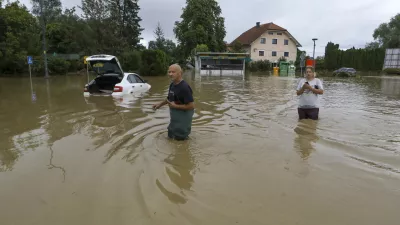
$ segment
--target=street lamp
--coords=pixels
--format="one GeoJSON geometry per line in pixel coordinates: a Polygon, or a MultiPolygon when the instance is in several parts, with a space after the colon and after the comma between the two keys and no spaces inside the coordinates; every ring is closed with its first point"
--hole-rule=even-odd
{"type": "Polygon", "coordinates": [[[313,40],[314,44],[313,54],[314,66],[314,71],[315,69],[316,62],[315,57],[315,48],[316,44],[315,46],[315,41],[319,39],[316,38],[311,39],[313,40]]]}

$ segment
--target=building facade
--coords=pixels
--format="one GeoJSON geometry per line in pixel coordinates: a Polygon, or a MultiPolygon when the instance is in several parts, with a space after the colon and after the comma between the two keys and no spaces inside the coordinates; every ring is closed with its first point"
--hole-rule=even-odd
{"type": "Polygon", "coordinates": [[[254,61],[261,60],[268,60],[272,62],[278,61],[279,58],[283,57],[287,58],[287,61],[295,61],[297,56],[297,48],[302,46],[300,44],[286,29],[274,24],[274,23],[261,24],[258,21],[255,26],[243,33],[232,42],[229,46],[233,46],[236,42],[241,44],[243,48],[246,52],[250,54],[250,58],[254,61]]]}

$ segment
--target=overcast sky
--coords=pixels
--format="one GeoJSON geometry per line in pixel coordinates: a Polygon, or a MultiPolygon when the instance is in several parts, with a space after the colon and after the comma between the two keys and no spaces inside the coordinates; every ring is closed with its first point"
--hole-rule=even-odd
{"type": "MultiPolygon", "coordinates": [[[[384,22],[388,22],[397,13],[400,8],[400,0],[290,0],[278,1],[256,0],[218,0],[225,18],[225,23],[227,34],[225,40],[230,43],[238,36],[253,26],[258,22],[265,23],[272,22],[286,29],[303,45],[302,49],[312,56],[313,46],[312,38],[318,38],[316,45],[316,55],[323,55],[326,44],[330,41],[340,44],[340,48],[362,47],[368,42],[373,40],[372,36],[374,29],[384,22]]],[[[142,19],[141,26],[145,29],[142,33],[143,43],[146,44],[150,40],[154,39],[153,32],[159,21],[167,38],[175,40],[173,30],[174,22],[180,19],[183,7],[185,6],[186,0],[139,0],[139,6],[141,7],[140,16],[142,19]]],[[[69,8],[73,6],[80,5],[81,0],[62,0],[63,6],[69,8]]],[[[20,0],[20,2],[31,8],[30,0],[20,0]]]]}

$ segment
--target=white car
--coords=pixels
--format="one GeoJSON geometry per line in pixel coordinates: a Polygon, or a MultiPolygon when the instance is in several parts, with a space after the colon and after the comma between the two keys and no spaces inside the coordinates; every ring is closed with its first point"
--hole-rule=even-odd
{"type": "Polygon", "coordinates": [[[133,94],[143,93],[149,90],[152,87],[136,73],[124,73],[120,64],[116,56],[108,55],[94,55],[86,58],[87,63],[89,63],[91,67],[98,75],[95,79],[91,80],[88,84],[85,85],[84,92],[84,96],[98,95],[102,95],[121,96],[133,94]]]}

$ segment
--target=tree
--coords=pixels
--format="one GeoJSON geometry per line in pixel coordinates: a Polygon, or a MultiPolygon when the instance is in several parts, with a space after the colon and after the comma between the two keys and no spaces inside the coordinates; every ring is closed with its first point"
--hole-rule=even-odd
{"type": "Polygon", "coordinates": [[[230,46],[230,52],[235,53],[244,53],[247,51],[243,48],[243,44],[239,41],[236,41],[232,43],[232,46],[230,46]]]}
{"type": "Polygon", "coordinates": [[[390,19],[392,20],[388,23],[383,23],[377,28],[375,30],[373,34],[374,39],[379,43],[381,47],[386,48],[400,48],[400,13],[390,19]]]}
{"type": "Polygon", "coordinates": [[[328,42],[327,46],[325,48],[325,68],[329,70],[333,70],[338,68],[339,62],[338,62],[340,57],[339,56],[339,45],[331,42],[328,42]]]}
{"type": "Polygon", "coordinates": [[[140,38],[141,33],[144,29],[141,28],[139,23],[142,19],[138,15],[140,8],[138,4],[138,0],[107,0],[108,9],[110,13],[111,18],[111,22],[115,23],[120,35],[125,39],[129,47],[137,47],[137,46],[142,38],[140,38]]]}
{"type": "MultiPolygon", "coordinates": [[[[339,45],[329,42],[326,47],[324,60],[320,59],[318,63],[318,57],[317,60],[317,65],[323,63],[326,69],[330,70],[334,70],[343,67],[349,67],[354,68],[357,70],[365,71],[376,70],[374,71],[381,70],[383,63],[385,52],[384,48],[367,48],[361,49],[351,48],[344,51],[339,49],[339,45]]],[[[321,64],[318,68],[322,68],[321,64]]]]}
{"type": "Polygon", "coordinates": [[[84,14],[83,16],[90,26],[94,33],[95,45],[98,49],[112,54],[121,54],[126,49],[139,48],[141,31],[143,31],[139,23],[141,19],[138,15],[140,8],[138,5],[138,0],[82,0],[82,4],[81,8],[84,14]]]}
{"type": "Polygon", "coordinates": [[[158,23],[156,28],[154,32],[155,37],[155,41],[150,41],[149,44],[149,49],[154,50],[158,50],[156,49],[163,51],[167,56],[167,63],[172,63],[177,60],[176,59],[176,53],[177,55],[176,48],[176,44],[171,40],[165,38],[163,30],[161,27],[160,23],[158,23]]]}
{"type": "Polygon", "coordinates": [[[378,42],[370,42],[366,44],[365,48],[370,50],[380,48],[380,43],[378,42]]]}
{"type": "Polygon", "coordinates": [[[61,15],[62,11],[62,5],[60,0],[31,0],[32,6],[32,12],[36,17],[40,17],[41,15],[40,1],[43,1],[43,10],[44,20],[44,24],[47,24],[53,22],[61,15]]]}
{"type": "Polygon", "coordinates": [[[14,2],[6,5],[4,9],[0,9],[0,21],[2,21],[1,28],[2,32],[0,34],[0,71],[16,73],[21,71],[25,68],[26,56],[29,55],[36,55],[39,51],[39,37],[37,24],[35,19],[29,12],[26,7],[18,4],[18,2],[14,2]]]}
{"type": "Polygon", "coordinates": [[[141,75],[148,76],[164,75],[166,73],[168,65],[166,57],[166,55],[163,51],[159,50],[144,50],[142,53],[142,59],[141,57],[142,66],[140,70],[141,75]]]}
{"type": "Polygon", "coordinates": [[[216,0],[186,0],[186,5],[181,16],[182,21],[175,23],[174,32],[185,58],[189,56],[192,50],[199,44],[206,44],[211,51],[224,51],[226,47],[225,44],[224,39],[226,35],[224,19],[221,15],[221,9],[216,0]]]}
{"type": "Polygon", "coordinates": [[[161,27],[160,23],[158,23],[156,28],[154,32],[155,37],[155,41],[150,41],[149,44],[149,49],[155,50],[157,49],[165,51],[163,50],[165,50],[166,38],[165,40],[163,29],[161,27]]]}

